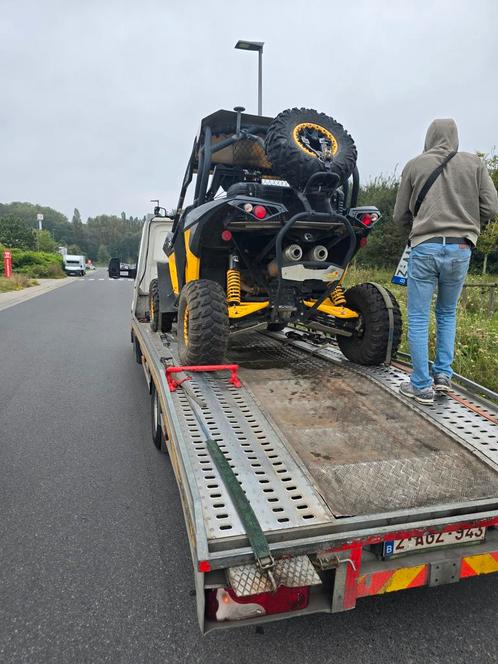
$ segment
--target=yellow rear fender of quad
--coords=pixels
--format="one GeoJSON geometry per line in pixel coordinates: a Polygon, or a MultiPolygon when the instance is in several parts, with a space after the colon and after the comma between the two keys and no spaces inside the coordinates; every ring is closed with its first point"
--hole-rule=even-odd
{"type": "Polygon", "coordinates": [[[184,238],[186,254],[185,283],[196,280],[200,278],[200,257],[196,256],[192,251],[190,247],[190,238],[191,232],[189,228],[184,234],[184,238]]]}
{"type": "Polygon", "coordinates": [[[179,295],[179,286],[177,270],[175,253],[173,251],[168,257],[168,264],[173,291],[175,295],[179,295]]]}

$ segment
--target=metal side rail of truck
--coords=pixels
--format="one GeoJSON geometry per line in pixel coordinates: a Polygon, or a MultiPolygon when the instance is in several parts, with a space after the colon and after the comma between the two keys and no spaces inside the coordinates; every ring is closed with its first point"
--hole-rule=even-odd
{"type": "Polygon", "coordinates": [[[368,596],[424,586],[436,586],[498,571],[498,406],[493,401],[498,395],[468,381],[436,399],[434,406],[420,406],[399,394],[398,387],[409,371],[408,365],[394,360],[389,366],[365,367],[348,362],[334,344],[318,345],[298,331],[244,333],[234,337],[228,350],[228,370],[210,371],[203,367],[180,369],[175,334],[153,332],[148,321],[148,294],[146,285],[157,275],[157,261],[164,261],[163,241],[172,224],[158,217],[144,227],[132,308],[131,336],[138,362],[142,365],[151,397],[153,442],[170,456],[179,489],[194,568],[198,618],[202,632],[250,623],[254,624],[301,615],[349,610],[368,596]]]}

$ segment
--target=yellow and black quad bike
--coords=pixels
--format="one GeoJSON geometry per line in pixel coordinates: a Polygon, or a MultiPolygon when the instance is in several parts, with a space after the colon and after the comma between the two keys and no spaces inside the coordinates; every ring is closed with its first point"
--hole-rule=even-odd
{"type": "Polygon", "coordinates": [[[376,207],[356,207],[359,183],[354,140],[337,121],[312,109],[287,109],[274,118],[244,114],[239,106],[233,111],[220,110],[203,119],[186,171],[172,228],[164,243],[165,261],[158,263],[158,278],[150,287],[152,329],[170,332],[175,321],[180,360],[185,365],[222,364],[230,335],[252,329],[280,330],[290,325],[311,330],[316,334],[335,338],[347,359],[365,365],[380,364],[397,350],[401,334],[401,315],[394,296],[375,284],[359,284],[345,291],[341,285],[348,265],[381,215],[376,207]],[[187,190],[196,175],[192,204],[184,206],[187,190]]]}

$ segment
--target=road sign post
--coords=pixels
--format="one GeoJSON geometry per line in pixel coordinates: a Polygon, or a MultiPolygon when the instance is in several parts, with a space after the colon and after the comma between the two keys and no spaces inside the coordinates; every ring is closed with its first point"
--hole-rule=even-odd
{"type": "Polygon", "coordinates": [[[3,255],[4,263],[4,276],[8,278],[12,278],[12,256],[10,251],[4,251],[3,255]]]}

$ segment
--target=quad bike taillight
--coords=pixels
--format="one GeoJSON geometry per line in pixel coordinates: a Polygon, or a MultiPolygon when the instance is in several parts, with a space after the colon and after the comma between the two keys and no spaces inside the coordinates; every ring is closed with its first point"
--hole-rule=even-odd
{"type": "Polygon", "coordinates": [[[365,226],[369,227],[370,226],[377,221],[379,215],[367,213],[362,215],[361,219],[361,223],[365,226]]]}
{"type": "Polygon", "coordinates": [[[380,219],[381,215],[378,209],[374,207],[366,206],[361,207],[353,208],[349,210],[348,216],[352,218],[366,228],[370,228],[380,219]]]}
{"type": "Polygon", "coordinates": [[[267,215],[267,211],[265,207],[261,205],[256,205],[253,210],[253,215],[258,219],[262,219],[266,217],[267,215]]]}

